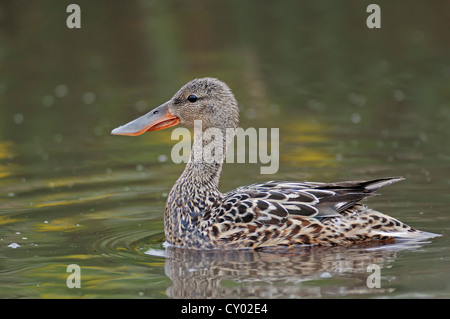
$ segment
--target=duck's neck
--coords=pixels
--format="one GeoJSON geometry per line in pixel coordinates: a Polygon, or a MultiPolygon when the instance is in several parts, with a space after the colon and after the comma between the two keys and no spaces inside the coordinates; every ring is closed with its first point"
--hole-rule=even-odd
{"type": "MultiPolygon", "coordinates": [[[[198,227],[199,215],[209,214],[212,209],[220,200],[221,194],[218,188],[221,170],[226,153],[227,140],[224,129],[223,139],[218,138],[212,145],[211,139],[205,139],[204,135],[194,134],[194,141],[189,161],[186,166],[183,172],[176,182],[169,194],[166,206],[165,217],[165,227],[166,237],[169,243],[181,245],[188,240],[184,237],[191,235],[193,231],[199,231],[198,227]]],[[[228,132],[228,139],[231,134],[228,132]]]]}
{"type": "Polygon", "coordinates": [[[234,130],[232,131],[224,129],[207,129],[198,131],[194,130],[194,140],[192,149],[189,160],[184,171],[178,180],[176,184],[189,182],[193,185],[185,185],[197,189],[202,188],[210,190],[218,190],[220,175],[226,154],[227,145],[230,137],[234,136],[234,130]]]}

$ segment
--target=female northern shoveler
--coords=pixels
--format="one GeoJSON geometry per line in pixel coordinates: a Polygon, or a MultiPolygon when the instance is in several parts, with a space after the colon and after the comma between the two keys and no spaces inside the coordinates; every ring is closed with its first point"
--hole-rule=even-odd
{"type": "MultiPolygon", "coordinates": [[[[416,230],[397,220],[358,203],[362,199],[371,195],[380,188],[401,180],[402,177],[386,178],[368,181],[358,181],[331,183],[273,181],[241,187],[224,194],[219,191],[218,186],[224,157],[211,161],[198,160],[192,152],[186,168],[171,190],[167,200],[165,214],[165,233],[167,242],[172,245],[203,249],[248,248],[258,249],[266,247],[309,245],[345,245],[376,240],[386,240],[398,238],[420,239],[436,236],[433,234],[416,230]]],[[[158,130],[174,126],[180,123],[193,128],[195,120],[202,120],[202,129],[217,128],[225,133],[226,129],[237,128],[239,117],[238,104],[231,90],[225,83],[213,78],[200,78],[187,83],[167,102],[141,117],[113,130],[112,135],[139,135],[145,132],[158,130]]],[[[204,146],[205,140],[194,137],[193,149],[204,146]]],[[[226,144],[224,139],[220,154],[225,154],[226,144]]]]}

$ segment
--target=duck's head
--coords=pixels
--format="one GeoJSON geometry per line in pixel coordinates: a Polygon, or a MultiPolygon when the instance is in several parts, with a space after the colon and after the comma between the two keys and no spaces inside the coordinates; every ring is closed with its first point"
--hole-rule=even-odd
{"type": "Polygon", "coordinates": [[[235,98],[231,90],[226,84],[219,80],[214,78],[199,78],[191,81],[182,87],[170,100],[144,115],[124,125],[114,129],[111,133],[113,135],[127,135],[132,136],[139,135],[145,132],[159,130],[171,127],[181,123],[189,127],[194,127],[194,121],[201,120],[202,129],[215,128],[223,129],[230,128],[236,128],[238,124],[239,114],[238,106],[235,98]]]}

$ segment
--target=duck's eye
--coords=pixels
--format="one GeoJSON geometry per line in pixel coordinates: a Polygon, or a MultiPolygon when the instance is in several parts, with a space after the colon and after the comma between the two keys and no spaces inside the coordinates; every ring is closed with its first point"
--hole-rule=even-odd
{"type": "Polygon", "coordinates": [[[194,103],[192,102],[196,102],[198,99],[196,95],[189,95],[188,97],[188,101],[194,103]]]}

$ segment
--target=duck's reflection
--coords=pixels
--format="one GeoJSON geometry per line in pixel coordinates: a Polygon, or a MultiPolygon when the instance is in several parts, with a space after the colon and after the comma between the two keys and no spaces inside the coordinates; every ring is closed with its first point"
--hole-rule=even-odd
{"type": "Polygon", "coordinates": [[[296,298],[307,297],[311,298],[344,296],[365,294],[388,293],[394,289],[389,286],[388,277],[383,276],[383,271],[395,260],[398,250],[414,247],[410,245],[401,245],[369,246],[365,245],[356,247],[315,247],[285,251],[265,251],[261,252],[244,250],[240,251],[202,251],[171,247],[166,249],[165,273],[172,280],[173,284],[166,292],[169,297],[176,298],[296,298]],[[373,265],[380,270],[381,278],[381,288],[368,288],[367,280],[373,270],[367,266],[373,265]]]}

